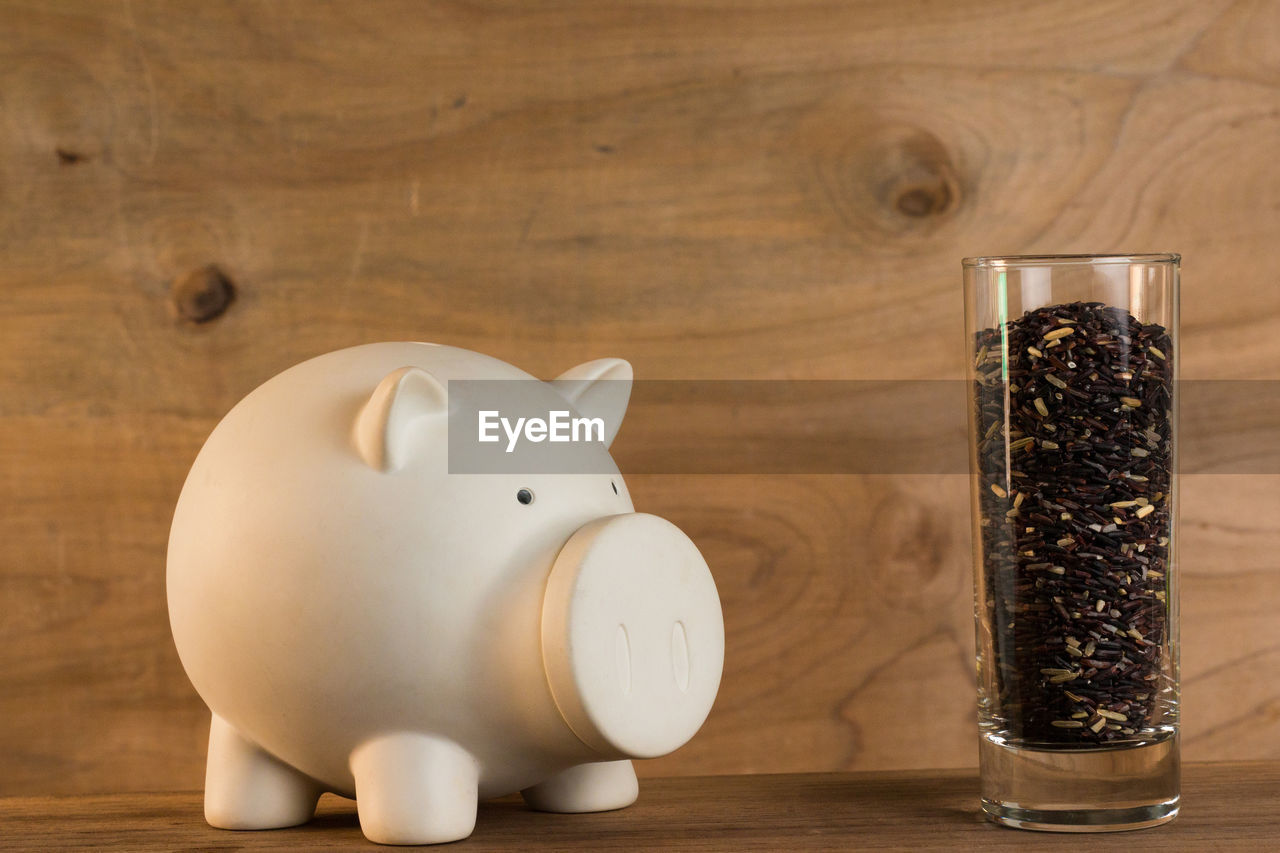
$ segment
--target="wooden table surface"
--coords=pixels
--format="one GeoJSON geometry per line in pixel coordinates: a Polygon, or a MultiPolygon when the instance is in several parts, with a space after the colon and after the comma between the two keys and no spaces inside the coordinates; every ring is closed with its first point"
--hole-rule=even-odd
{"type": "MultiPolygon", "coordinates": [[[[1188,764],[1184,769],[1182,814],[1169,825],[1136,832],[1081,835],[1038,833],[1002,828],[981,819],[977,807],[977,776],[971,771],[899,772],[693,777],[643,780],[640,802],[624,811],[591,815],[555,815],[531,812],[514,798],[482,804],[474,836],[448,849],[753,851],[796,850],[990,850],[1027,848],[1077,851],[1270,850],[1280,844],[1280,762],[1188,764]]],[[[303,827],[263,832],[231,832],[211,829],[203,822],[198,792],[0,799],[0,850],[189,850],[376,849],[361,836],[353,802],[325,795],[315,820],[303,827]]]]}

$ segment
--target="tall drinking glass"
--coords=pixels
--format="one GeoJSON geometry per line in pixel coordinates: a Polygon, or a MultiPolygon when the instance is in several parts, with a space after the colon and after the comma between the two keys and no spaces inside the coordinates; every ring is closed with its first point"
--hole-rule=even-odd
{"type": "Polygon", "coordinates": [[[1015,827],[1064,831],[1106,831],[1154,826],[1172,820],[1179,808],[1177,494],[1178,254],[982,257],[963,261],[970,385],[970,442],[982,806],[989,818],[1015,827]]]}

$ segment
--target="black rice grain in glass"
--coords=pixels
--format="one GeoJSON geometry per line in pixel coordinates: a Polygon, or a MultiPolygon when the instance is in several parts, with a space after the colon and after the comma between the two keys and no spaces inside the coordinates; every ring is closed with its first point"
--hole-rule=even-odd
{"type": "Polygon", "coordinates": [[[999,822],[1039,829],[1086,830],[1134,828],[1162,823],[1177,813],[1177,689],[1176,596],[1174,565],[1176,256],[1047,257],[966,261],[972,368],[971,456],[975,483],[975,574],[985,809],[999,822]]]}

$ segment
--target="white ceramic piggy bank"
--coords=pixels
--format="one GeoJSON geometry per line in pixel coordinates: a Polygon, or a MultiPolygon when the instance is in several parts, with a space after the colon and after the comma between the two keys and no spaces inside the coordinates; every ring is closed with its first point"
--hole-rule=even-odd
{"type": "Polygon", "coordinates": [[[297,365],[256,388],[219,423],[196,458],[176,508],[168,552],[168,604],[176,646],[190,679],[213,712],[205,792],[205,818],[217,828],[264,829],[304,823],[325,790],[356,798],[362,831],[373,841],[396,844],[435,843],[465,838],[474,828],[477,800],[519,791],[535,809],[570,812],[616,809],[634,802],[639,787],[629,758],[663,755],[685,743],[704,722],[718,689],[724,650],[723,622],[714,582],[697,548],[677,527],[658,517],[637,513],[608,450],[628,396],[599,393],[605,386],[631,388],[627,362],[606,358],[571,370],[554,383],[541,383],[509,364],[463,349],[416,343],[382,343],[337,351],[297,365]],[[534,475],[450,473],[446,436],[451,380],[519,379],[553,409],[602,417],[606,433],[574,447],[583,472],[534,475]]]}

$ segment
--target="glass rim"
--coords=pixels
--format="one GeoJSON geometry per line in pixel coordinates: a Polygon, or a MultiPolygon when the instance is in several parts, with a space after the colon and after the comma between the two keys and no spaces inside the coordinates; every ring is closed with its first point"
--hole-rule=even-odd
{"type": "Polygon", "coordinates": [[[962,260],[962,267],[1012,267],[1080,264],[1153,264],[1160,263],[1180,265],[1181,255],[1177,253],[1119,253],[1115,254],[1054,254],[989,256],[967,257],[962,260]]]}

